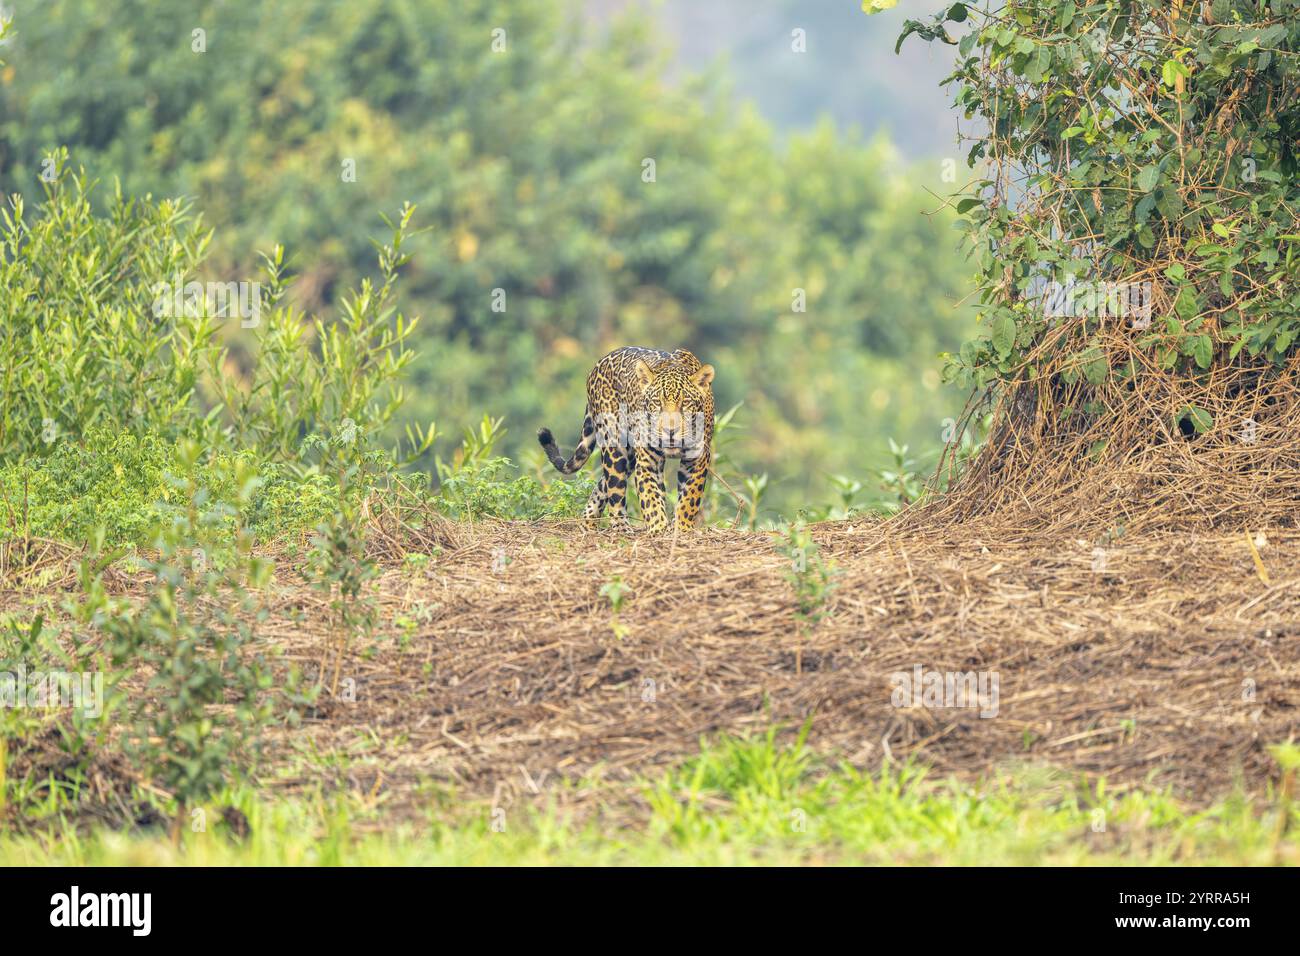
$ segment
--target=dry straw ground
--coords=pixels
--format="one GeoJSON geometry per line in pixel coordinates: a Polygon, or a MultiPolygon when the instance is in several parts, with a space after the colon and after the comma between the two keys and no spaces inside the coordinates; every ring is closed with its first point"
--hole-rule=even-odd
{"type": "MultiPolygon", "coordinates": [[[[1115,788],[1164,785],[1197,804],[1239,788],[1260,796],[1277,777],[1266,746],[1296,738],[1300,718],[1300,359],[1277,367],[1245,358],[1196,377],[1158,369],[1151,354],[1116,326],[1098,340],[1112,369],[1130,368],[1095,387],[1070,375],[1070,358],[1044,341],[1026,368],[1038,368],[999,403],[990,442],[949,491],[889,521],[866,519],[814,526],[812,535],[839,572],[828,615],[807,636],[799,633],[786,561],[769,535],[717,530],[667,539],[584,532],[574,524],[435,524],[427,534],[443,551],[422,578],[391,569],[380,583],[388,619],[428,605],[410,652],[388,649],[355,664],[357,701],[327,708],[308,730],[316,746],[343,748],[366,726],[392,742],[352,786],[403,793],[422,778],[454,782],[460,791],[512,799],[576,799],[557,783],[585,776],[623,783],[650,776],[697,751],[701,738],[813,723],[809,741],[821,754],[867,768],[912,758],[943,774],[977,779],[1023,763],[1048,764],[1115,788]],[[893,674],[927,672],[997,675],[997,716],[983,716],[979,707],[895,706],[893,674]],[[617,577],[629,588],[617,631],[601,586],[617,577]]],[[[286,625],[276,635],[304,663],[319,653],[320,630],[286,625]]],[[[385,555],[402,551],[397,541],[378,542],[385,555]]]]}
{"type": "MultiPolygon", "coordinates": [[[[635,783],[696,753],[702,738],[811,724],[810,743],[820,754],[870,769],[910,758],[968,780],[1023,763],[1048,764],[1118,789],[1143,784],[1167,786],[1192,803],[1206,803],[1237,786],[1261,795],[1277,775],[1265,746],[1294,738],[1300,728],[1300,542],[1296,403],[1261,401],[1229,388],[1212,403],[1219,425],[1207,435],[1185,437],[1171,424],[1185,395],[1152,393],[1126,425],[1163,438],[1101,448],[1087,431],[1053,430],[1029,401],[1003,411],[988,449],[951,493],[889,521],[871,518],[813,526],[813,537],[839,571],[826,619],[801,636],[787,566],[771,535],[715,529],[668,538],[585,531],[576,523],[454,523],[433,517],[417,532],[375,521],[370,545],[384,569],[374,592],[381,624],[372,643],[353,642],[342,670],[349,698],[324,699],[300,729],[275,733],[260,780],[276,794],[339,787],[366,795],[396,815],[425,813],[429,785],[501,803],[557,801],[588,809],[610,798],[611,787],[568,788],[583,777],[635,795],[635,783]],[[997,716],[975,707],[895,706],[891,674],[927,671],[997,675],[997,716]],[[602,586],[618,577],[628,590],[616,622],[602,586]],[[1257,422],[1250,442],[1228,427],[1234,414],[1257,422]],[[411,553],[432,555],[424,568],[403,561],[411,553]]],[[[261,633],[293,662],[314,673],[332,638],[327,601],[282,557],[261,633]]],[[[25,562],[47,591],[76,588],[73,555],[54,550],[25,562]]],[[[115,759],[102,767],[105,798],[131,770],[115,759]]],[[[28,606],[33,594],[14,588],[0,593],[0,610],[28,606]]],[[[141,592],[148,582],[114,572],[107,583],[118,592],[141,592]]]]}
{"type": "MultiPolygon", "coordinates": [[[[352,644],[343,672],[355,700],[325,699],[299,730],[275,734],[262,781],[278,793],[302,793],[337,786],[373,797],[395,815],[424,813],[428,785],[451,785],[462,796],[578,804],[608,798],[608,788],[574,791],[563,783],[585,777],[623,787],[691,756],[705,737],[811,724],[810,744],[823,755],[869,768],[909,758],[970,780],[1022,763],[1046,763],[1119,788],[1145,783],[1168,786],[1192,802],[1208,801],[1236,785],[1260,794],[1277,771],[1264,746],[1291,738],[1300,730],[1300,529],[1186,532],[1129,530],[1114,539],[1015,529],[1007,515],[940,524],[924,511],[892,521],[866,519],[813,526],[813,536],[838,573],[828,616],[806,637],[797,630],[787,563],[768,534],[713,530],[672,538],[585,532],[575,523],[429,523],[418,541],[374,540],[384,570],[375,590],[381,625],[371,645],[352,644]],[[997,674],[997,716],[973,707],[895,707],[893,674],[924,671],[997,674]],[[602,586],[617,576],[627,585],[618,634],[602,586]],[[425,569],[413,570],[396,556],[412,550],[436,554],[425,569]]],[[[281,560],[262,635],[312,673],[332,638],[326,600],[296,580],[293,561],[281,560]]],[[[53,552],[28,564],[45,572],[45,588],[76,587],[71,553],[53,552]]],[[[99,763],[106,818],[134,772],[121,759],[99,763]]],[[[107,583],[122,594],[142,591],[147,581],[114,572],[107,583]]],[[[30,590],[0,593],[0,609],[28,606],[30,590]]],[[[26,755],[58,767],[57,741],[47,753],[26,755]]]]}
{"type": "MultiPolygon", "coordinates": [[[[1207,801],[1238,784],[1261,794],[1277,770],[1263,747],[1295,736],[1300,726],[1300,532],[1142,533],[1107,542],[1009,529],[1001,519],[938,529],[924,521],[870,519],[814,526],[822,554],[839,568],[829,616],[804,638],[795,625],[786,561],[766,534],[710,530],[673,540],[586,532],[571,523],[430,525],[420,548],[442,552],[417,572],[390,558],[376,586],[381,625],[372,646],[353,645],[342,673],[354,681],[355,701],[325,700],[300,729],[276,734],[262,780],[278,794],[338,787],[371,796],[398,817],[427,809],[427,784],[452,785],[461,796],[580,804],[609,797],[609,789],[575,791],[562,784],[586,776],[623,788],[695,753],[702,737],[813,722],[809,742],[819,753],[869,768],[910,757],[969,780],[1024,762],[1050,764],[1120,788],[1145,783],[1168,785],[1193,802],[1207,801]],[[997,716],[981,717],[979,708],[895,707],[890,675],[919,667],[938,672],[990,672],[998,678],[997,716]],[[602,586],[617,575],[628,587],[617,634],[602,586]],[[795,650],[802,646],[802,674],[795,671],[795,650]]],[[[310,673],[331,640],[327,606],[319,592],[295,583],[291,561],[280,565],[263,634],[310,673]]],[[[113,818],[132,768],[116,758],[100,764],[105,818],[113,818]]],[[[146,581],[115,575],[109,581],[120,592],[142,591],[146,581]]],[[[31,592],[7,591],[0,606],[17,610],[31,592]]],[[[58,765],[56,739],[47,754],[26,756],[58,765]]]]}
{"type": "MultiPolygon", "coordinates": [[[[454,782],[458,791],[510,802],[547,796],[570,800],[560,781],[585,776],[630,783],[689,757],[703,737],[812,722],[811,743],[821,753],[866,767],[912,757],[941,771],[972,779],[1021,762],[1046,763],[1107,781],[1112,789],[1145,782],[1168,786],[1196,802],[1241,784],[1259,794],[1276,769],[1263,747],[1296,734],[1300,690],[1300,532],[1193,534],[1153,533],[1106,542],[1010,531],[1002,522],[936,529],[923,522],[864,520],[815,527],[822,555],[839,566],[829,617],[805,638],[796,630],[786,560],[766,534],[708,531],[674,540],[586,533],[570,524],[443,526],[435,533],[445,550],[425,573],[389,569],[379,583],[384,617],[419,621],[407,651],[388,641],[370,658],[352,657],[356,701],[327,703],[305,729],[312,748],[370,753],[343,773],[349,786],[405,802],[420,781],[454,782]],[[926,671],[996,673],[999,693],[996,717],[982,717],[978,708],[896,707],[890,674],[926,671]],[[618,575],[629,589],[615,634],[610,604],[599,589],[618,575]],[[796,673],[795,650],[802,644],[802,673],[796,673]]],[[[321,606],[301,593],[285,593],[269,636],[309,667],[326,639],[321,606]],[[305,624],[288,619],[301,607],[305,624]]],[[[318,782],[292,775],[280,782],[292,790],[318,782]]],[[[281,746],[303,748],[301,733],[281,746]]]]}

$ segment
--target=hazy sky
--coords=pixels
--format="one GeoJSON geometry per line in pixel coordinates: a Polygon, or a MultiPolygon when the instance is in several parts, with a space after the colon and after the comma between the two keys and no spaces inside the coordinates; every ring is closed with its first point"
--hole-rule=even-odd
{"type": "Polygon", "coordinates": [[[841,126],[855,125],[868,134],[886,128],[904,154],[913,157],[955,154],[956,113],[938,82],[952,70],[955,48],[909,38],[898,56],[893,49],[904,18],[927,19],[940,4],[905,0],[888,13],[869,17],[861,11],[861,0],[581,0],[589,17],[598,22],[632,6],[646,10],[677,54],[677,67],[696,71],[720,61],[726,64],[738,96],[754,101],[765,116],[780,129],[812,126],[821,114],[829,115],[841,126]],[[806,54],[792,51],[792,30],[806,30],[806,54]]]}

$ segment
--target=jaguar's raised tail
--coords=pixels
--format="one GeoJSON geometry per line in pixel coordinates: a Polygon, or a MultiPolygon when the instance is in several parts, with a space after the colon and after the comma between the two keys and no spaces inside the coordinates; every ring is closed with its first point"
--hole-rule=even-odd
{"type": "Polygon", "coordinates": [[[538,439],[548,458],[557,470],[563,474],[573,474],[583,467],[587,461],[596,442],[596,432],[592,418],[588,415],[584,420],[581,439],[572,456],[566,460],[557,446],[550,430],[544,427],[538,430],[538,439]]]}

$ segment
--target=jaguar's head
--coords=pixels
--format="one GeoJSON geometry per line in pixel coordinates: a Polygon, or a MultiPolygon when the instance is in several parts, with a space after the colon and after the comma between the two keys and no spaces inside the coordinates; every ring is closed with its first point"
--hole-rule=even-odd
{"type": "Polygon", "coordinates": [[[680,449],[694,446],[703,441],[707,429],[706,417],[712,413],[711,383],[714,376],[714,367],[700,363],[689,351],[678,350],[669,358],[653,365],[638,359],[635,366],[637,380],[643,390],[643,408],[649,413],[647,424],[651,443],[661,448],[680,449]]]}

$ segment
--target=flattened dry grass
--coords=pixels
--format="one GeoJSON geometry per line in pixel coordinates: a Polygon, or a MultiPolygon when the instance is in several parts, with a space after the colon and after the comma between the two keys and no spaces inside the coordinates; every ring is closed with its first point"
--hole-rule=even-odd
{"type": "MultiPolygon", "coordinates": [[[[1278,771],[1264,747],[1296,735],[1300,683],[1300,532],[1242,533],[1125,535],[1112,540],[1009,531],[999,520],[938,529],[903,521],[860,520],[813,527],[822,554],[839,568],[828,615],[809,635],[799,635],[784,559],[769,535],[711,530],[673,539],[585,532],[573,523],[441,525],[426,532],[443,548],[424,571],[390,564],[377,583],[382,619],[391,625],[369,648],[354,647],[344,671],[355,680],[355,701],[324,701],[302,729],[275,743],[284,770],[274,784],[292,793],[316,787],[330,770],[292,755],[349,751],[356,756],[335,782],[402,803],[420,782],[434,781],[508,805],[550,798],[582,801],[562,784],[583,778],[632,785],[694,755],[702,738],[760,732],[775,724],[790,734],[811,718],[809,744],[818,754],[864,768],[911,759],[958,779],[979,778],[1012,764],[1044,762],[1120,790],[1143,784],[1169,787],[1182,798],[1203,803],[1237,785],[1262,796],[1278,771]],[[980,708],[896,707],[892,674],[926,672],[987,672],[998,679],[997,716],[981,717],[980,708]],[[617,620],[600,587],[617,576],[628,590],[617,620]]],[[[325,603],[316,593],[293,587],[276,595],[265,635],[305,668],[320,658],[328,633],[325,603]]]]}
{"type": "MultiPolygon", "coordinates": [[[[819,758],[867,771],[911,761],[959,781],[985,779],[1012,765],[1047,764],[1116,793],[1152,785],[1202,807],[1234,789],[1266,800],[1280,773],[1266,746],[1296,738],[1300,724],[1300,410],[1290,367],[1264,380],[1241,371],[1211,375],[1194,400],[1214,409],[1217,425],[1206,434],[1183,437],[1171,422],[1186,390],[1130,395],[1104,447],[1091,432],[1044,417],[1032,395],[1007,400],[990,444],[951,492],[889,520],[866,518],[812,526],[813,539],[838,571],[825,616],[808,634],[800,631],[787,563],[769,534],[716,529],[669,537],[587,531],[577,522],[451,522],[430,512],[415,524],[379,507],[371,517],[368,548],[383,570],[372,591],[380,626],[368,643],[353,640],[341,671],[348,694],[324,695],[299,729],[272,733],[259,782],[269,793],[295,797],[333,788],[361,795],[397,819],[422,817],[433,787],[508,808],[552,801],[579,812],[607,811],[615,793],[633,816],[646,811],[642,785],[697,754],[701,739],[750,735],[778,725],[788,738],[810,720],[808,745],[819,758]],[[894,675],[927,672],[996,676],[997,707],[896,706],[894,675]],[[1243,442],[1228,431],[1230,421],[1250,417],[1258,441],[1243,442]],[[625,592],[617,615],[603,586],[617,579],[625,592]]],[[[301,557],[282,550],[259,634],[290,663],[313,673],[335,644],[328,599],[303,581],[301,557]]],[[[13,542],[1,557],[0,610],[23,608],[37,591],[74,590],[71,556],[40,542],[36,554],[15,555],[13,542]]],[[[119,569],[105,577],[111,591],[140,594],[149,582],[119,569]]]]}

